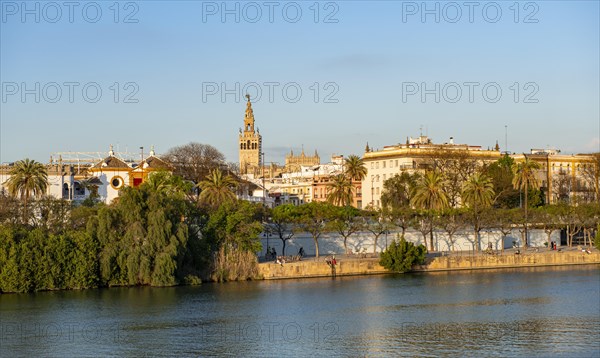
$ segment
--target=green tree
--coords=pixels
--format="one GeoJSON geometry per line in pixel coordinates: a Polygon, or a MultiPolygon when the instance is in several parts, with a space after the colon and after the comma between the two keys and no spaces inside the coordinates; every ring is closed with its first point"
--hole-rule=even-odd
{"type": "Polygon", "coordinates": [[[344,252],[348,254],[349,252],[347,245],[347,239],[353,234],[361,230],[363,226],[361,219],[359,210],[350,206],[343,207],[338,207],[333,210],[331,225],[332,230],[340,234],[343,238],[344,252]]]}
{"type": "Polygon", "coordinates": [[[378,240],[381,235],[387,234],[390,228],[389,220],[382,210],[372,210],[366,218],[366,222],[364,226],[366,230],[373,234],[374,241],[373,242],[373,253],[376,253],[378,240]]]}
{"type": "Polygon", "coordinates": [[[237,184],[234,178],[228,175],[224,175],[220,169],[213,169],[206,177],[206,179],[198,184],[202,191],[199,198],[200,202],[212,207],[213,208],[225,203],[235,201],[236,196],[233,190],[237,185],[237,184]]]}
{"type": "Polygon", "coordinates": [[[401,273],[411,271],[413,266],[416,264],[423,264],[425,260],[427,250],[424,245],[415,246],[413,243],[406,241],[404,237],[401,237],[399,241],[394,240],[388,247],[387,249],[380,254],[380,264],[388,270],[401,273]]]}
{"type": "Polygon", "coordinates": [[[441,214],[437,220],[437,225],[441,228],[447,233],[448,237],[449,246],[452,251],[455,251],[455,234],[460,230],[465,227],[465,212],[461,209],[449,208],[441,212],[441,214]]]}
{"type": "Polygon", "coordinates": [[[470,210],[470,215],[473,226],[475,236],[475,245],[478,252],[481,249],[480,240],[481,223],[483,211],[492,206],[494,195],[493,184],[491,178],[482,173],[475,173],[464,183],[462,193],[462,199],[464,203],[470,210]]]}
{"type": "Polygon", "coordinates": [[[334,207],[327,203],[315,202],[310,202],[312,203],[305,204],[298,207],[299,212],[298,221],[299,219],[300,228],[304,231],[309,233],[313,239],[315,246],[315,250],[316,258],[319,259],[319,243],[318,241],[322,233],[328,231],[330,228],[330,221],[334,207]]]}
{"type": "Polygon", "coordinates": [[[98,219],[92,221],[88,228],[90,235],[96,236],[101,248],[99,254],[100,259],[99,266],[101,285],[142,285],[169,286],[183,282],[187,275],[198,275],[201,268],[197,252],[191,252],[192,248],[198,247],[199,237],[191,234],[189,228],[189,223],[192,207],[186,200],[170,191],[159,189],[151,183],[145,183],[137,188],[129,187],[121,189],[120,199],[116,204],[99,208],[98,219]]]}
{"type": "Polygon", "coordinates": [[[262,213],[262,207],[246,201],[235,201],[220,206],[215,210],[209,213],[208,221],[202,230],[202,236],[207,245],[207,250],[212,256],[210,277],[215,281],[244,280],[256,277],[258,264],[256,255],[262,248],[258,235],[264,230],[260,220],[262,213]]]}
{"type": "Polygon", "coordinates": [[[509,234],[511,234],[516,225],[519,221],[519,217],[523,217],[522,216],[518,208],[512,209],[494,209],[491,219],[492,226],[496,227],[502,234],[501,239],[501,249],[503,253],[506,240],[509,234]]]}
{"type": "Polygon", "coordinates": [[[412,175],[407,172],[402,172],[401,174],[395,175],[384,182],[383,191],[381,198],[383,206],[393,210],[398,208],[409,207],[410,203],[416,184],[416,175],[412,175]]]}
{"type": "Polygon", "coordinates": [[[184,198],[193,190],[193,184],[189,181],[185,181],[181,176],[175,175],[167,171],[151,172],[146,181],[142,185],[146,186],[150,190],[155,192],[180,198],[184,198]]]}
{"type": "Polygon", "coordinates": [[[418,178],[411,200],[411,205],[418,209],[423,210],[425,214],[420,222],[422,229],[427,228],[429,229],[430,242],[430,250],[434,251],[433,236],[433,218],[436,211],[440,211],[449,207],[448,197],[445,190],[446,182],[443,175],[440,172],[430,171],[418,178]]]}
{"type": "Polygon", "coordinates": [[[561,228],[559,221],[560,215],[561,217],[561,212],[565,209],[564,205],[549,205],[540,207],[534,209],[533,214],[535,221],[540,228],[543,229],[547,236],[547,247],[551,247],[551,239],[552,233],[561,228]]]}
{"type": "Polygon", "coordinates": [[[278,236],[282,243],[282,255],[285,256],[286,242],[294,237],[298,224],[298,212],[297,207],[291,204],[285,204],[275,207],[271,212],[271,221],[268,226],[270,231],[278,236]]]}
{"type": "Polygon", "coordinates": [[[513,173],[514,160],[507,153],[495,162],[487,166],[484,173],[492,179],[494,194],[495,192],[494,206],[498,208],[516,208],[519,204],[519,191],[514,188],[513,183],[514,174],[513,173]]]}
{"type": "Polygon", "coordinates": [[[24,202],[23,222],[27,224],[28,212],[28,201],[31,195],[35,197],[41,197],[46,191],[48,184],[48,178],[46,169],[44,165],[38,162],[27,158],[23,160],[15,162],[9,173],[10,177],[5,183],[7,185],[9,193],[14,196],[19,196],[24,202]]]}
{"type": "Polygon", "coordinates": [[[415,192],[416,182],[419,175],[402,172],[401,174],[395,175],[384,182],[383,190],[381,198],[382,202],[383,214],[388,217],[393,224],[402,230],[401,235],[404,236],[407,229],[412,225],[414,225],[415,213],[410,206],[413,193],[415,192]]]}
{"type": "Polygon", "coordinates": [[[537,188],[538,184],[536,177],[536,170],[540,168],[539,164],[531,160],[525,156],[524,162],[515,163],[513,167],[513,186],[517,189],[524,191],[524,211],[525,221],[524,223],[525,247],[529,247],[528,234],[528,194],[530,188],[537,188]]]}
{"type": "Polygon", "coordinates": [[[71,203],[63,199],[57,199],[51,196],[44,196],[33,205],[34,212],[38,214],[30,220],[35,226],[40,227],[49,232],[58,233],[64,232],[67,228],[69,223],[69,216],[71,209],[71,203]]]}
{"type": "Polygon", "coordinates": [[[356,155],[351,155],[346,159],[344,164],[345,168],[345,175],[352,181],[362,181],[366,177],[367,173],[367,169],[365,163],[364,165],[364,160],[356,155]]]}
{"type": "Polygon", "coordinates": [[[327,188],[328,192],[327,202],[334,205],[339,206],[348,206],[352,204],[353,194],[354,187],[349,179],[344,175],[340,174],[333,177],[333,179],[327,188]]]}

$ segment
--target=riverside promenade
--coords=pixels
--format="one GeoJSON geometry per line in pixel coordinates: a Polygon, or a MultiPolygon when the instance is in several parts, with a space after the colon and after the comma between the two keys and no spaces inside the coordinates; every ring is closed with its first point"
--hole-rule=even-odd
{"type": "MultiPolygon", "coordinates": [[[[467,252],[458,252],[445,255],[437,253],[428,254],[426,261],[423,265],[414,265],[413,272],[431,272],[465,270],[477,270],[511,268],[600,264],[600,251],[591,248],[591,253],[582,252],[579,248],[564,248],[560,251],[553,251],[546,249],[537,249],[531,248],[527,250],[522,249],[518,255],[514,249],[492,254],[467,252]]],[[[371,254],[365,258],[354,255],[336,255],[337,264],[334,271],[326,261],[332,256],[322,256],[318,259],[311,257],[305,258],[300,261],[287,262],[282,264],[278,264],[272,261],[259,263],[259,275],[265,280],[281,279],[362,275],[383,274],[391,273],[379,264],[379,255],[371,254]]]]}

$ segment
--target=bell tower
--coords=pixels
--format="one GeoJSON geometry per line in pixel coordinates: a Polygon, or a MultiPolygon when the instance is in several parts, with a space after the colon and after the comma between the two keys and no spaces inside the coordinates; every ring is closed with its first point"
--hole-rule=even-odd
{"type": "Polygon", "coordinates": [[[246,95],[247,101],[247,106],[244,119],[244,128],[239,130],[239,166],[241,174],[258,174],[261,164],[262,138],[258,130],[255,130],[254,126],[255,122],[252,106],[249,95],[246,95]]]}

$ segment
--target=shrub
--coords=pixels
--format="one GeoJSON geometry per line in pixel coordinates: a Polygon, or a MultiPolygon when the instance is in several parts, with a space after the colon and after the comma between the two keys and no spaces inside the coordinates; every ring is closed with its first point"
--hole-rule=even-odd
{"type": "Polygon", "coordinates": [[[415,246],[413,243],[406,241],[403,236],[399,241],[394,240],[385,251],[380,254],[380,265],[391,271],[398,272],[406,272],[411,270],[413,265],[417,264],[421,264],[425,261],[425,257],[427,250],[424,245],[415,246]]]}

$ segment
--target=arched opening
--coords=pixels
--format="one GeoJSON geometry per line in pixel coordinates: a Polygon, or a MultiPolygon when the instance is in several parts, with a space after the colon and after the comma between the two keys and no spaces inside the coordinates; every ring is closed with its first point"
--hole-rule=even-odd
{"type": "Polygon", "coordinates": [[[63,199],[69,199],[69,187],[68,183],[64,183],[63,186],[63,191],[62,195],[63,199]]]}
{"type": "Polygon", "coordinates": [[[85,195],[85,189],[79,182],[75,182],[74,185],[74,195],[85,195]]]}

